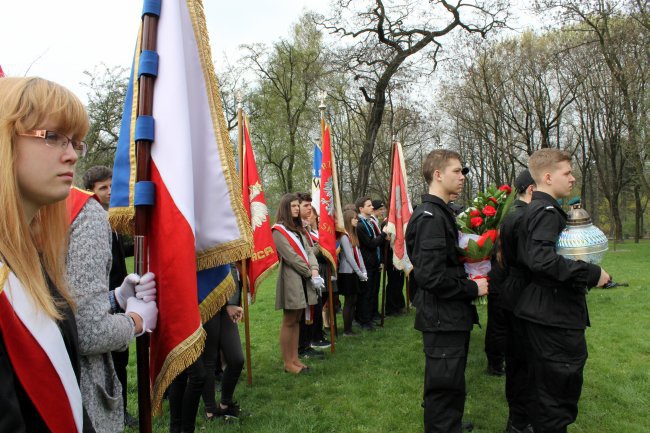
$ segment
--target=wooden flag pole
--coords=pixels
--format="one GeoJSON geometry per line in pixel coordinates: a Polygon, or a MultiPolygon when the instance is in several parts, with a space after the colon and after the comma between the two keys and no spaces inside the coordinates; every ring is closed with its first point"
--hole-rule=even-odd
{"type": "MultiPolygon", "coordinates": [[[[336,326],[334,310],[335,310],[335,305],[333,297],[333,291],[331,278],[333,274],[333,270],[329,269],[328,276],[326,274],[328,290],[329,308],[328,308],[330,327],[330,337],[331,345],[330,347],[332,355],[336,353],[336,326]]],[[[319,106],[321,117],[321,149],[323,149],[323,139],[325,131],[325,122],[324,118],[326,106],[324,102],[324,91],[321,95],[321,102],[319,106]]],[[[330,143],[330,153],[331,151],[331,141],[330,143]]],[[[333,266],[330,262],[329,267],[333,266]]]]}
{"type": "MultiPolygon", "coordinates": [[[[388,273],[388,252],[390,243],[387,239],[384,244],[383,255],[382,287],[381,308],[381,319],[380,326],[384,327],[386,296],[386,288],[388,273]]],[[[393,164],[396,138],[394,137],[391,145],[390,160],[390,169],[388,203],[388,210],[390,213],[390,205],[392,197],[392,185],[393,171],[394,169],[393,164]]]]}
{"type": "MultiPolygon", "coordinates": [[[[248,299],[248,288],[247,259],[241,260],[241,268],[240,277],[242,285],[242,302],[244,313],[245,347],[246,351],[246,359],[247,381],[248,385],[252,385],[252,368],[251,359],[250,336],[249,306],[248,299]]],[[[243,114],[243,110],[240,96],[238,94],[238,137],[239,159],[239,167],[240,181],[245,201],[248,192],[243,190],[244,186],[244,159],[243,114]]]]}
{"type": "MultiPolygon", "coordinates": [[[[152,433],[151,386],[149,364],[149,355],[150,341],[149,336],[146,332],[136,340],[139,428],[139,433],[152,433]]],[[[148,235],[151,211],[150,206],[135,206],[135,244],[134,271],[141,276],[148,271],[147,239],[148,235]]],[[[137,116],[151,116],[153,111],[153,95],[155,76],[144,74],[139,77],[139,97],[137,105],[137,116]]],[[[151,160],[150,153],[152,141],[146,140],[136,140],[136,182],[150,181],[151,176],[151,160]]],[[[141,51],[156,51],[158,16],[146,13],[142,18],[142,30],[141,51]]]]}
{"type": "Polygon", "coordinates": [[[410,312],[410,307],[411,301],[410,297],[411,297],[410,293],[410,289],[409,285],[410,281],[410,273],[406,274],[405,278],[406,288],[406,309],[407,313],[410,312]]]}

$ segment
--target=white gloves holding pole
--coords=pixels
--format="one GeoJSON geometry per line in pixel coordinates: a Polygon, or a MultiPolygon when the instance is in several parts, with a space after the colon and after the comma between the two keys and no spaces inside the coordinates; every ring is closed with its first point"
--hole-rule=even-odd
{"type": "Polygon", "coordinates": [[[119,305],[127,313],[133,313],[138,315],[142,320],[142,333],[152,331],[156,328],[158,311],[156,303],[156,295],[157,291],[155,277],[154,273],[148,272],[141,277],[134,273],[127,276],[121,286],[115,289],[115,298],[119,305]]]}

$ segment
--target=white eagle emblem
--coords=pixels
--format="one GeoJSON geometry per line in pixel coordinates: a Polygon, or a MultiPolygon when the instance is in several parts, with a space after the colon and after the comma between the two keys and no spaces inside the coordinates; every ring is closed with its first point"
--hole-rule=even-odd
{"type": "Polygon", "coordinates": [[[250,190],[249,199],[251,215],[251,223],[253,230],[255,230],[263,225],[267,221],[268,217],[268,209],[266,205],[262,202],[254,201],[254,199],[262,193],[262,186],[259,182],[249,187],[250,190]]]}
{"type": "Polygon", "coordinates": [[[330,176],[323,188],[325,195],[326,196],[321,198],[321,204],[325,205],[328,214],[333,217],[334,215],[333,191],[333,177],[330,176]]]}

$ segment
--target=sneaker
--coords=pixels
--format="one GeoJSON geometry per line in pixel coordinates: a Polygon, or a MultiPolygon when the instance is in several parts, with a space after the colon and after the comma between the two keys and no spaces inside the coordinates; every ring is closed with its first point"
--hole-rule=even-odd
{"type": "Polygon", "coordinates": [[[311,343],[311,348],[318,350],[321,350],[329,348],[331,346],[331,342],[328,340],[324,339],[319,341],[311,343]]]}
{"type": "Polygon", "coordinates": [[[462,421],[461,426],[461,430],[464,432],[469,432],[473,431],[474,427],[473,423],[469,421],[462,421]]]}
{"type": "Polygon", "coordinates": [[[368,324],[362,324],[360,328],[366,331],[373,331],[375,330],[375,326],[371,323],[366,323],[368,324]]]}
{"type": "Polygon", "coordinates": [[[309,347],[309,348],[303,350],[299,352],[299,357],[303,359],[323,358],[325,356],[322,352],[312,349],[314,348],[309,347]]]}
{"type": "Polygon", "coordinates": [[[356,336],[359,334],[353,331],[344,331],[343,334],[343,336],[350,337],[356,336]]]}
{"type": "Polygon", "coordinates": [[[214,417],[221,417],[227,421],[232,420],[236,420],[240,417],[241,411],[240,406],[235,402],[231,402],[233,403],[229,403],[225,409],[222,409],[220,404],[217,405],[214,415],[214,417]]]}

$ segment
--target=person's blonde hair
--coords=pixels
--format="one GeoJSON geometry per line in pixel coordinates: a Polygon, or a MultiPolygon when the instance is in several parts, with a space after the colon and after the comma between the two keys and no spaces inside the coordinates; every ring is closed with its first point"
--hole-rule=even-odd
{"type": "Polygon", "coordinates": [[[0,260],[11,269],[38,306],[53,319],[61,319],[60,307],[52,296],[46,280],[46,274],[52,281],[57,290],[70,306],[75,306],[68,292],[65,275],[65,261],[68,229],[66,200],[61,201],[41,207],[29,225],[26,221],[21,196],[16,180],[17,175],[15,141],[16,134],[26,132],[42,126],[46,121],[57,125],[61,132],[72,133],[72,139],[83,139],[89,128],[88,116],[82,103],[72,92],[60,85],[40,78],[0,77],[0,163],[3,168],[0,172],[0,208],[2,213],[0,219],[0,260]]]}
{"type": "Polygon", "coordinates": [[[351,223],[352,219],[357,218],[358,213],[353,210],[344,210],[343,215],[344,227],[348,236],[353,247],[359,247],[359,242],[355,227],[351,223]]]}
{"type": "Polygon", "coordinates": [[[544,173],[552,171],[555,169],[557,164],[564,161],[571,162],[571,155],[567,152],[563,150],[552,148],[545,148],[536,151],[529,157],[528,168],[533,178],[537,184],[541,184],[544,173]]]}

